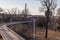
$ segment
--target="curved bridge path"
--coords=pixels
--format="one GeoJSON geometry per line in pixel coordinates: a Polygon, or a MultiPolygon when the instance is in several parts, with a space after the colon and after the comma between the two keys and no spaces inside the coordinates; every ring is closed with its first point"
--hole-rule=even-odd
{"type": "Polygon", "coordinates": [[[25,39],[17,34],[9,28],[8,29],[7,25],[19,24],[24,23],[28,23],[33,21],[22,21],[20,22],[16,22],[6,23],[0,24],[0,33],[3,39],[4,40],[25,40],[25,39]]]}
{"type": "Polygon", "coordinates": [[[0,33],[3,38],[3,40],[26,40],[20,36],[10,29],[5,25],[2,25],[0,28],[0,33]]]}
{"type": "Polygon", "coordinates": [[[15,22],[11,23],[7,23],[5,25],[5,23],[0,25],[0,33],[3,39],[4,40],[26,40],[24,38],[20,36],[9,28],[8,29],[7,25],[19,23],[20,22],[15,22]]]}

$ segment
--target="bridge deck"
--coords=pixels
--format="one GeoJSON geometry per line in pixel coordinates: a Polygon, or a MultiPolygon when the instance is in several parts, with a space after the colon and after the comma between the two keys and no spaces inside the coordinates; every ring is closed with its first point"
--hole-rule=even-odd
{"type": "Polygon", "coordinates": [[[1,28],[0,26],[0,33],[4,40],[25,40],[25,39],[17,34],[6,26],[9,25],[18,24],[25,23],[29,23],[33,21],[22,21],[20,22],[16,22],[6,23],[0,24],[1,28]]]}
{"type": "Polygon", "coordinates": [[[20,36],[20,37],[15,35],[16,33],[12,31],[12,30],[7,27],[5,26],[7,25],[2,25],[4,26],[0,27],[0,33],[2,36],[4,40],[26,40],[20,36]]]}

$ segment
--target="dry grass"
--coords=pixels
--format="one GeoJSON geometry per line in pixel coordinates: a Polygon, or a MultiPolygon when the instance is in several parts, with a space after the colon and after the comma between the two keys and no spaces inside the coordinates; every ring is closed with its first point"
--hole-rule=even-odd
{"type": "MultiPolygon", "coordinates": [[[[36,40],[55,40],[60,40],[60,32],[56,31],[56,32],[53,30],[48,30],[48,38],[46,39],[45,36],[45,29],[42,29],[38,27],[36,27],[36,33],[35,37],[36,35],[36,40]]],[[[24,28],[20,28],[23,27],[19,25],[17,26],[12,28],[11,26],[11,29],[20,35],[22,35],[18,33],[22,33],[23,36],[28,38],[29,40],[32,39],[32,30],[33,28],[28,26],[27,30],[26,28],[25,30],[25,26],[23,32],[22,29],[24,28]]]]}
{"type": "Polygon", "coordinates": [[[36,29],[36,40],[55,40],[60,40],[60,32],[56,31],[56,32],[53,30],[48,30],[48,38],[46,39],[45,36],[45,30],[43,29],[36,29]]]}

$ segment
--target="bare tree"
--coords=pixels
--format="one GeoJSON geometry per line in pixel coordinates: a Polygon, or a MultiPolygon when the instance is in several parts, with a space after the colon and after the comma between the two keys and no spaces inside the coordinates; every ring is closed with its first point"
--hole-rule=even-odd
{"type": "Polygon", "coordinates": [[[46,31],[45,38],[47,38],[48,34],[48,28],[49,18],[49,14],[51,17],[50,12],[50,11],[54,10],[56,8],[57,4],[56,5],[56,0],[39,0],[41,3],[43,7],[42,9],[45,9],[46,21],[46,31]]]}
{"type": "Polygon", "coordinates": [[[57,14],[56,23],[58,23],[59,25],[56,27],[60,27],[60,12],[60,8],[57,9],[57,13],[56,16],[57,14]]]}
{"type": "Polygon", "coordinates": [[[3,23],[4,19],[4,11],[6,11],[2,8],[0,8],[0,13],[2,14],[1,17],[3,19],[1,19],[3,23]]]}
{"type": "Polygon", "coordinates": [[[3,12],[4,11],[1,7],[0,10],[0,12],[3,12]]]}
{"type": "Polygon", "coordinates": [[[14,15],[19,14],[20,14],[20,9],[14,8],[10,8],[12,9],[7,9],[8,13],[11,14],[16,14],[14,15]]]}
{"type": "Polygon", "coordinates": [[[24,18],[26,19],[27,17],[27,13],[29,13],[29,11],[27,7],[27,3],[25,3],[25,9],[21,11],[23,12],[20,13],[24,14],[24,18]]]}
{"type": "Polygon", "coordinates": [[[26,20],[27,16],[27,15],[29,12],[29,10],[27,8],[25,13],[25,10],[21,10],[23,11],[21,12],[24,16],[24,20],[26,20]]]}
{"type": "MultiPolygon", "coordinates": [[[[25,10],[21,10],[23,11],[20,13],[25,14],[25,10]]],[[[30,10],[26,9],[26,13],[29,13],[29,11],[30,10]]]]}
{"type": "Polygon", "coordinates": [[[17,11],[18,15],[19,14],[21,13],[19,8],[17,11]]]}
{"type": "Polygon", "coordinates": [[[10,19],[10,23],[12,20],[12,13],[14,16],[16,20],[17,15],[16,17],[16,15],[18,12],[17,8],[10,8],[12,9],[7,9],[10,19]]]}
{"type": "Polygon", "coordinates": [[[11,13],[12,13],[11,9],[7,9],[7,13],[9,14],[9,19],[11,23],[12,21],[12,17],[11,13]]]}
{"type": "Polygon", "coordinates": [[[58,8],[57,11],[57,15],[59,18],[60,14],[60,8],[58,8]]]}

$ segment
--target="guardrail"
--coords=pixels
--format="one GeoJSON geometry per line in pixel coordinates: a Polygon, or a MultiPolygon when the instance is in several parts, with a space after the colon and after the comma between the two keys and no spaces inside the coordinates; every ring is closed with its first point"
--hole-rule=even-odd
{"type": "Polygon", "coordinates": [[[3,40],[7,40],[6,37],[5,38],[3,34],[0,30],[0,34],[3,38],[3,40]]]}
{"type": "Polygon", "coordinates": [[[7,27],[7,29],[20,39],[22,40],[26,40],[24,38],[20,36],[12,30],[7,27]]]}
{"type": "MultiPolygon", "coordinates": [[[[29,23],[33,21],[22,21],[20,22],[16,22],[8,23],[4,23],[0,24],[0,26],[1,26],[5,25],[6,26],[1,28],[6,28],[15,35],[21,40],[26,40],[24,38],[20,36],[12,30],[7,27],[9,25],[18,24],[25,23],[29,23]]],[[[0,33],[4,40],[8,40],[7,39],[4,35],[6,35],[2,33],[2,30],[0,33]]]]}
{"type": "Polygon", "coordinates": [[[13,33],[16,37],[19,38],[20,40],[26,40],[22,37],[18,35],[17,33],[14,32],[14,31],[7,27],[7,25],[3,25],[1,26],[0,33],[3,38],[3,40],[11,40],[10,37],[8,37],[8,35],[4,32],[5,29],[7,31],[7,30],[13,33]],[[8,37],[8,38],[7,38],[8,37]]]}
{"type": "Polygon", "coordinates": [[[20,21],[22,22],[18,22],[6,23],[6,25],[10,25],[19,24],[26,23],[30,23],[34,21],[20,21]]]}
{"type": "Polygon", "coordinates": [[[0,29],[0,33],[3,39],[4,40],[11,40],[11,37],[10,39],[9,34],[8,36],[4,29],[0,29]]]}

